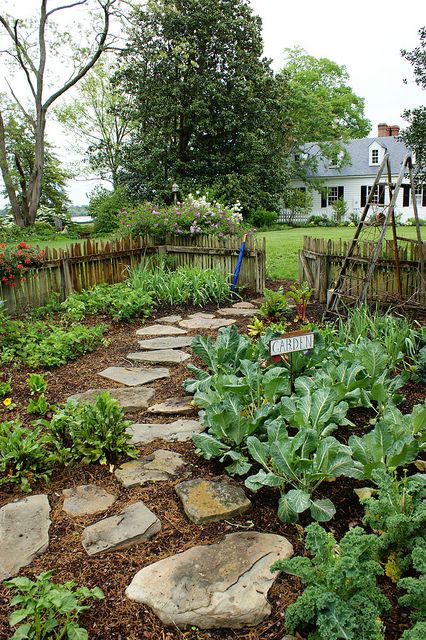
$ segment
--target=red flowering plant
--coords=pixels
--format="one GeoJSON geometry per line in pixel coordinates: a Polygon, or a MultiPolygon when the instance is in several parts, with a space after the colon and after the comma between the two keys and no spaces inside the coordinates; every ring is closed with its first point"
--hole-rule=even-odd
{"type": "Polygon", "coordinates": [[[15,287],[20,281],[25,280],[26,273],[30,270],[38,267],[42,264],[44,257],[44,252],[21,241],[15,248],[6,248],[5,243],[0,243],[0,282],[5,285],[15,287]]]}

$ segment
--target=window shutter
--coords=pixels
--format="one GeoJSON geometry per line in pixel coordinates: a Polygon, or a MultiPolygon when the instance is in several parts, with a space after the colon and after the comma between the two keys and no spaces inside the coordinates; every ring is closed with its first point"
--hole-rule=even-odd
{"type": "Polygon", "coordinates": [[[327,192],[328,191],[324,190],[322,191],[321,192],[321,208],[326,208],[327,206],[327,192]]]}
{"type": "Polygon", "coordinates": [[[298,189],[302,192],[306,192],[306,187],[301,187],[298,189]]]}
{"type": "Polygon", "coordinates": [[[368,186],[365,185],[361,186],[361,207],[363,207],[366,205],[367,197],[367,187],[368,186]]]}
{"type": "Polygon", "coordinates": [[[379,204],[384,204],[385,200],[385,185],[380,184],[379,187],[379,201],[378,199],[379,204]]]}
{"type": "Polygon", "coordinates": [[[344,187],[342,186],[338,186],[338,199],[339,199],[343,200],[344,196],[344,187]]]}
{"type": "Polygon", "coordinates": [[[423,187],[422,192],[422,206],[425,207],[426,207],[426,187],[423,187]]]}
{"type": "Polygon", "coordinates": [[[404,184],[403,187],[403,207],[407,207],[409,206],[410,194],[410,185],[404,184]]]}

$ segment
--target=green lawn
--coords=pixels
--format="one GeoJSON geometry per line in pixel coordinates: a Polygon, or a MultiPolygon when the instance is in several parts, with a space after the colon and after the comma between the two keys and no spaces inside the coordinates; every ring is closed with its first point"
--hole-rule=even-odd
{"type": "MultiPolygon", "coordinates": [[[[355,227],[317,227],[305,228],[287,228],[283,230],[257,233],[257,237],[266,237],[267,265],[267,276],[274,279],[297,279],[298,275],[298,255],[299,251],[303,246],[303,237],[308,236],[318,238],[350,240],[353,236],[355,231],[355,227]]],[[[414,227],[403,226],[398,228],[398,235],[409,237],[415,237],[416,232],[414,227]]],[[[424,237],[424,231],[421,236],[424,237]]]]}

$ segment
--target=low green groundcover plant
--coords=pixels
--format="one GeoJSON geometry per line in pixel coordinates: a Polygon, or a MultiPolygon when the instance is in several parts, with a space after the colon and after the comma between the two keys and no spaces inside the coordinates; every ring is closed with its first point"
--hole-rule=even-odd
{"type": "Polygon", "coordinates": [[[87,315],[92,315],[100,313],[109,315],[113,320],[120,321],[130,320],[135,317],[143,319],[151,315],[153,303],[151,297],[147,291],[136,290],[124,283],[112,284],[101,284],[78,293],[73,293],[61,304],[61,308],[65,313],[66,317],[76,321],[83,319],[87,315]]]}
{"type": "Polygon", "coordinates": [[[4,583],[12,592],[11,607],[19,607],[9,616],[9,625],[16,629],[9,640],[88,640],[87,630],[79,626],[79,618],[81,614],[90,609],[89,605],[83,604],[89,600],[101,600],[106,596],[98,586],[91,589],[84,586],[76,588],[75,582],[71,581],[62,584],[51,582],[53,571],[47,571],[38,575],[34,581],[26,577],[17,577],[4,583]]]}
{"type": "Polygon", "coordinates": [[[426,636],[426,600],[425,596],[426,592],[426,542],[422,539],[414,548],[412,552],[412,565],[419,575],[415,577],[412,576],[403,578],[398,582],[398,587],[408,592],[399,599],[399,605],[406,607],[410,607],[412,610],[410,617],[414,625],[411,629],[404,632],[400,640],[423,640],[426,636]]]}

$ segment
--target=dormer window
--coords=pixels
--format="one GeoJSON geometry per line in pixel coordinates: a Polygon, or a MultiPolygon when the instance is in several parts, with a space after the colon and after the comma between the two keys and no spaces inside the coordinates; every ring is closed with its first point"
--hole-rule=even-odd
{"type": "Polygon", "coordinates": [[[371,164],[374,165],[378,165],[379,163],[379,150],[377,149],[372,149],[371,152],[371,164]]]}

